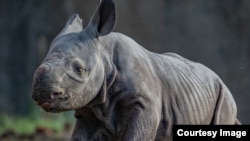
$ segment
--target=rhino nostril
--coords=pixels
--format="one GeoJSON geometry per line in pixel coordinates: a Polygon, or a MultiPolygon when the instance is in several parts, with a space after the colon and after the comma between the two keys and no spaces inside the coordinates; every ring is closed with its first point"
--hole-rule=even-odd
{"type": "Polygon", "coordinates": [[[52,94],[51,92],[50,98],[52,99],[56,99],[62,94],[64,93],[61,92],[53,92],[52,94]]]}

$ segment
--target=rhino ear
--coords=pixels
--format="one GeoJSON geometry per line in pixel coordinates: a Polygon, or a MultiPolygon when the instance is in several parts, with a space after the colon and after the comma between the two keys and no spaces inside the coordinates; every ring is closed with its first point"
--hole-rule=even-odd
{"type": "Polygon", "coordinates": [[[60,33],[59,33],[57,37],[65,35],[71,33],[79,32],[82,31],[83,28],[82,23],[82,19],[80,18],[78,14],[73,14],[75,15],[70,16],[67,21],[65,26],[60,33]]]}
{"type": "Polygon", "coordinates": [[[116,10],[115,5],[113,1],[114,0],[101,0],[100,3],[92,17],[88,26],[87,25],[87,30],[90,31],[90,34],[95,34],[93,35],[97,37],[99,36],[103,36],[112,32],[113,28],[115,27],[116,17],[116,10]]]}

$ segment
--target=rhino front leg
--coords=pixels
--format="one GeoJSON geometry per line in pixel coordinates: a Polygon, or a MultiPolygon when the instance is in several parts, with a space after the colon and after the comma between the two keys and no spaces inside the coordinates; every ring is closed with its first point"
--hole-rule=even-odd
{"type": "Polygon", "coordinates": [[[76,125],[73,132],[71,139],[71,141],[110,141],[114,140],[112,137],[111,133],[105,129],[105,127],[102,122],[101,122],[97,119],[93,113],[84,111],[85,112],[83,115],[77,116],[75,117],[77,118],[76,125]]]}
{"type": "Polygon", "coordinates": [[[122,123],[123,122],[120,127],[119,132],[121,136],[121,140],[124,141],[154,141],[156,137],[157,131],[159,124],[160,117],[156,112],[151,109],[144,109],[146,108],[138,104],[132,110],[128,110],[130,111],[129,114],[125,114],[128,112],[124,112],[124,119],[122,119],[122,123]]]}

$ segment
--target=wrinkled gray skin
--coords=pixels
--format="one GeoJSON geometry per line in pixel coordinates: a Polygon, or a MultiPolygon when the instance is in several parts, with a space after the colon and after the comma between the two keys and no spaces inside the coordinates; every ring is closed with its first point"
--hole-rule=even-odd
{"type": "Polygon", "coordinates": [[[230,92],[218,76],[206,67],[200,64],[188,60],[174,53],[156,54],[145,49],[130,38],[122,34],[111,32],[115,24],[116,13],[114,3],[110,0],[103,0],[100,4],[87,27],[83,29],[81,19],[76,15],[71,16],[62,32],[55,38],[47,55],[42,63],[37,69],[34,75],[33,86],[33,98],[46,112],[60,112],[68,110],[75,110],[76,124],[71,141],[161,141],[172,140],[172,124],[237,124],[239,123],[236,117],[236,104],[230,92]]]}

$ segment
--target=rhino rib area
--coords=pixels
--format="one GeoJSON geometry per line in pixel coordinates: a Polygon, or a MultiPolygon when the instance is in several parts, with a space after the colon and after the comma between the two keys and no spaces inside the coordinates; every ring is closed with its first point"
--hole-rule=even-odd
{"type": "MultiPolygon", "coordinates": [[[[186,81],[183,86],[182,88],[190,89],[188,93],[184,94],[184,96],[187,94],[188,94],[188,97],[190,97],[188,101],[189,101],[192,103],[188,106],[191,106],[193,109],[191,113],[198,114],[198,115],[193,117],[193,119],[196,119],[198,117],[202,117],[203,113],[202,112],[204,109],[206,112],[206,107],[203,106],[205,105],[200,103],[205,99],[201,99],[200,95],[199,95],[202,91],[202,89],[201,91],[198,83],[198,80],[193,79],[192,81],[193,76],[192,78],[191,76],[191,80],[187,81],[189,80],[186,79],[186,81]],[[190,84],[191,86],[191,87],[188,85],[186,84],[190,84]]],[[[183,82],[185,81],[185,78],[187,78],[189,77],[185,76],[183,78],[184,81],[183,82]]],[[[195,122],[197,123],[198,121],[196,120],[195,122]]],[[[185,75],[184,73],[183,75],[185,75]]]]}
{"type": "MultiPolygon", "coordinates": [[[[208,117],[212,117],[214,106],[215,101],[217,94],[213,92],[215,87],[211,85],[213,80],[214,75],[208,71],[204,66],[197,63],[193,66],[192,62],[182,58],[177,55],[169,54],[159,55],[154,57],[152,62],[155,64],[159,64],[158,68],[162,71],[158,75],[163,78],[167,78],[166,80],[162,80],[166,88],[164,89],[169,89],[168,93],[163,93],[163,95],[167,95],[168,101],[170,108],[170,111],[172,111],[173,120],[174,124],[178,123],[179,124],[190,123],[192,124],[209,123],[208,117]],[[167,61],[163,63],[159,60],[162,60],[162,56],[167,61]]],[[[162,109],[164,110],[169,109],[167,107],[162,109]]],[[[170,113],[168,112],[162,112],[165,113],[170,113]]]]}
{"type": "MultiPolygon", "coordinates": [[[[183,88],[183,89],[186,94],[185,93],[182,100],[185,102],[186,101],[185,105],[190,105],[190,106],[189,110],[194,111],[195,111],[195,107],[193,106],[199,105],[198,101],[194,99],[196,98],[190,96],[195,96],[193,95],[187,95],[190,94],[192,91],[190,87],[185,84],[188,83],[186,79],[184,79],[186,78],[182,76],[185,74],[181,74],[183,75],[180,75],[180,83],[183,88]],[[185,100],[186,99],[188,100],[185,100]]],[[[200,116],[200,112],[201,112],[200,108],[198,106],[198,111],[193,113],[195,114],[191,116],[189,120],[195,120],[196,123],[197,121],[195,117],[200,116]]],[[[189,117],[188,115],[187,117],[189,117]]]]}

